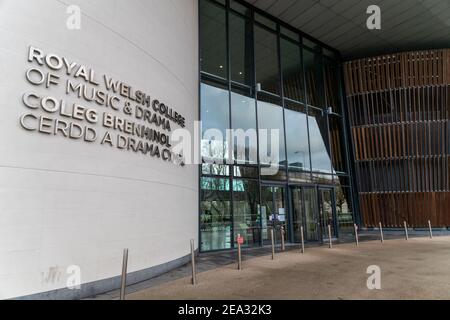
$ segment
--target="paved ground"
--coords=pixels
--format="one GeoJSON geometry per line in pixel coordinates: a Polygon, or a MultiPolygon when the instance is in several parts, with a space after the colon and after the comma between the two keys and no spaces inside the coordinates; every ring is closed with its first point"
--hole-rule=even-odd
{"type": "MultiPolygon", "coordinates": [[[[378,241],[362,242],[359,248],[352,244],[341,244],[331,249],[324,247],[308,248],[305,255],[300,254],[297,248],[276,255],[276,260],[272,261],[266,250],[256,251],[244,261],[244,271],[236,271],[236,264],[230,264],[230,257],[216,255],[208,267],[208,261],[200,263],[201,270],[198,276],[198,286],[193,287],[187,274],[188,266],[171,272],[173,280],[168,279],[169,274],[129,288],[127,299],[179,299],[183,300],[198,299],[450,299],[450,237],[439,237],[432,240],[424,237],[407,240],[401,239],[389,239],[383,245],[378,241]],[[381,290],[367,290],[367,267],[375,264],[381,268],[381,290]],[[220,267],[218,260],[225,265],[220,267]]],[[[98,298],[114,298],[114,294],[98,298]]]]}

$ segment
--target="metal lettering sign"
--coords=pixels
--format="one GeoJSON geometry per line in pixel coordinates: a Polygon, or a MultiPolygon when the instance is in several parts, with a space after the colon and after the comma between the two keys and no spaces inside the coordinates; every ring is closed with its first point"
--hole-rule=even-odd
{"type": "Polygon", "coordinates": [[[45,54],[43,50],[29,46],[28,61],[30,65],[25,74],[27,82],[36,88],[53,89],[60,87],[64,90],[65,98],[56,97],[52,94],[41,94],[31,89],[23,94],[22,101],[27,110],[20,118],[20,126],[27,131],[98,144],[145,155],[178,165],[185,165],[180,155],[172,154],[171,147],[170,134],[174,125],[185,129],[185,118],[174,109],[162,101],[121,81],[116,80],[105,74],[100,76],[93,69],[53,53],[45,54]]]}

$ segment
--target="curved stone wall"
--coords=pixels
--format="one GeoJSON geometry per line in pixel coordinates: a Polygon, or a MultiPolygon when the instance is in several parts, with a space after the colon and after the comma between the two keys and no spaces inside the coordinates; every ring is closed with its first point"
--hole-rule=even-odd
{"type": "Polygon", "coordinates": [[[161,271],[180,263],[189,252],[189,240],[198,238],[198,167],[181,166],[168,151],[168,142],[160,136],[169,137],[172,131],[185,126],[192,134],[194,122],[198,117],[198,18],[197,0],[148,0],[144,1],[98,0],[43,0],[37,1],[5,0],[0,3],[0,298],[15,298],[50,292],[47,297],[78,298],[117,287],[121,269],[123,248],[130,249],[129,271],[134,275],[129,280],[135,282],[154,275],[153,269],[161,271]],[[67,285],[76,284],[77,276],[81,276],[81,290],[67,290],[67,285]]]}

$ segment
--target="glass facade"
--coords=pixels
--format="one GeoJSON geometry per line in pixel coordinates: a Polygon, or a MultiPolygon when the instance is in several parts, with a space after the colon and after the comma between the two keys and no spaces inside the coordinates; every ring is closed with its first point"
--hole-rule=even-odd
{"type": "Polygon", "coordinates": [[[342,103],[340,62],[337,53],[313,39],[242,2],[233,0],[200,0],[201,83],[202,159],[200,203],[200,231],[201,251],[233,249],[238,235],[244,236],[245,246],[260,246],[268,243],[272,228],[277,242],[281,240],[282,229],[287,242],[300,242],[302,226],[306,241],[322,241],[328,237],[328,224],[332,227],[332,237],[339,237],[353,230],[354,206],[346,140],[347,135],[342,103]]]}

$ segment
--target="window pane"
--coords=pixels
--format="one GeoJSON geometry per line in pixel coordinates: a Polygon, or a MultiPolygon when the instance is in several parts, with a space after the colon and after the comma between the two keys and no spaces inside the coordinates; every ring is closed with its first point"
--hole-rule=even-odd
{"type": "Polygon", "coordinates": [[[290,172],[289,170],[289,181],[293,183],[311,183],[311,172],[305,172],[297,170],[292,170],[292,168],[290,172]]]}
{"type": "Polygon", "coordinates": [[[227,58],[226,35],[226,16],[225,9],[219,5],[207,0],[200,0],[200,17],[201,59],[201,70],[205,72],[219,76],[223,78],[227,78],[227,58]]]}
{"type": "Polygon", "coordinates": [[[202,131],[202,156],[205,162],[211,162],[222,163],[223,159],[228,159],[228,145],[226,131],[229,127],[229,93],[227,90],[205,84],[201,84],[201,109],[202,131]]]}
{"type": "Polygon", "coordinates": [[[321,46],[317,43],[316,42],[305,37],[303,37],[303,45],[309,48],[314,51],[319,51],[321,50],[321,46]]]}
{"type": "Polygon", "coordinates": [[[331,162],[328,132],[327,118],[321,110],[310,108],[308,112],[309,123],[310,137],[310,142],[312,165],[312,169],[314,172],[327,173],[331,173],[331,162]]]}
{"type": "Polygon", "coordinates": [[[258,116],[260,135],[259,133],[260,142],[260,148],[259,152],[261,165],[279,165],[284,167],[286,163],[285,146],[283,116],[283,110],[281,106],[275,103],[277,101],[268,101],[258,101],[258,116]]]}
{"type": "Polygon", "coordinates": [[[317,173],[313,173],[312,176],[312,182],[316,184],[323,185],[333,185],[334,182],[333,179],[334,176],[330,174],[317,173]]]}
{"type": "Polygon", "coordinates": [[[202,174],[205,175],[225,176],[229,176],[230,174],[230,170],[229,166],[225,165],[207,164],[203,164],[202,167],[202,174]]]}
{"type": "Polygon", "coordinates": [[[300,39],[300,37],[298,33],[289,29],[286,28],[282,26],[280,28],[280,32],[284,35],[298,42],[300,39]]]}
{"type": "Polygon", "coordinates": [[[339,78],[340,73],[339,66],[335,64],[331,61],[325,58],[326,63],[324,68],[325,78],[325,89],[327,101],[327,107],[331,108],[333,113],[341,114],[342,109],[340,103],[340,76],[339,78]]]}
{"type": "Polygon", "coordinates": [[[258,166],[235,166],[234,169],[234,177],[244,178],[257,179],[259,178],[259,170],[258,166]]]}
{"type": "Polygon", "coordinates": [[[276,22],[257,13],[255,13],[255,20],[260,23],[274,30],[276,30],[277,25],[276,22]]]}
{"type": "Polygon", "coordinates": [[[278,96],[280,93],[278,55],[277,37],[275,33],[270,32],[260,27],[255,26],[255,58],[257,83],[261,84],[262,90],[277,94],[278,96]]]}
{"type": "Polygon", "coordinates": [[[244,245],[249,246],[259,245],[261,240],[261,224],[259,212],[259,185],[257,181],[237,180],[233,180],[233,199],[234,203],[233,212],[235,238],[239,234],[244,237],[244,245]]]}
{"type": "Polygon", "coordinates": [[[281,39],[281,58],[283,78],[284,96],[291,99],[304,102],[304,83],[302,67],[301,56],[301,50],[300,46],[291,42],[287,40],[281,39]]]}
{"type": "Polygon", "coordinates": [[[201,181],[201,199],[200,208],[201,212],[200,221],[201,243],[202,251],[218,250],[231,248],[231,233],[232,229],[230,184],[228,179],[202,178],[201,181]]]}
{"type": "Polygon", "coordinates": [[[304,64],[306,80],[306,89],[308,101],[308,104],[317,107],[324,107],[323,79],[322,64],[322,57],[320,53],[314,52],[304,49],[303,54],[304,64]]]}
{"type": "Polygon", "coordinates": [[[310,161],[309,152],[307,118],[306,111],[304,105],[287,102],[285,110],[286,128],[286,137],[287,147],[288,163],[290,172],[303,171],[310,171],[310,161]]]}
{"type": "Polygon", "coordinates": [[[237,82],[249,85],[253,85],[253,70],[252,66],[253,54],[253,48],[252,33],[253,27],[252,20],[241,17],[231,12],[229,16],[230,22],[230,39],[231,79],[237,82]]]}
{"type": "Polygon", "coordinates": [[[336,172],[343,173],[347,172],[345,152],[343,121],[341,117],[335,116],[329,116],[330,128],[330,137],[332,153],[333,167],[336,172]]]}
{"type": "Polygon", "coordinates": [[[230,7],[231,9],[236,11],[246,16],[251,16],[251,9],[233,0],[231,0],[230,3],[230,7]]]}
{"type": "Polygon", "coordinates": [[[339,230],[341,235],[353,235],[353,225],[354,223],[353,218],[353,214],[351,196],[351,188],[339,185],[335,188],[336,196],[336,209],[338,222],[339,226],[339,230]]]}
{"type": "Polygon", "coordinates": [[[232,92],[231,95],[232,119],[232,126],[234,134],[234,160],[240,164],[258,164],[258,153],[256,122],[256,111],[255,100],[243,94],[232,92]]]}

